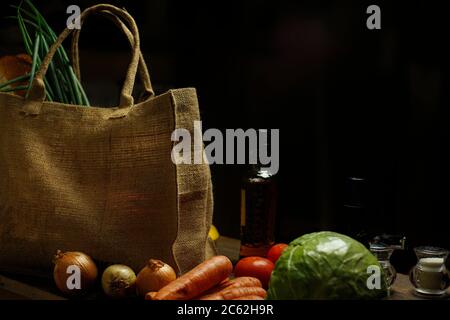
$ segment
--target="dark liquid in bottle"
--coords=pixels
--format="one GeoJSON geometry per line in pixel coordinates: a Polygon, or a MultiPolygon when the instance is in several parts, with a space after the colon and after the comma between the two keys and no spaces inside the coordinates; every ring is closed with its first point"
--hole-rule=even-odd
{"type": "Polygon", "coordinates": [[[372,236],[369,230],[370,221],[370,217],[368,213],[367,202],[367,182],[364,178],[354,177],[348,177],[345,182],[344,201],[342,220],[344,227],[340,229],[347,235],[360,242],[368,247],[372,236]]]}
{"type": "Polygon", "coordinates": [[[244,181],[241,191],[241,242],[240,257],[253,256],[266,256],[268,250],[274,243],[274,233],[277,197],[277,190],[275,177],[263,169],[254,168],[249,175],[244,181]]]}

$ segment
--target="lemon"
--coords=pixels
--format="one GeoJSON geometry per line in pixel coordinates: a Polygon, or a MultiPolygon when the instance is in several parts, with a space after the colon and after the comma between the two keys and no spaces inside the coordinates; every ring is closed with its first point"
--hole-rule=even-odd
{"type": "Polygon", "coordinates": [[[218,231],[216,227],[213,225],[211,225],[208,235],[213,241],[216,241],[219,237],[220,236],[218,231]]]}

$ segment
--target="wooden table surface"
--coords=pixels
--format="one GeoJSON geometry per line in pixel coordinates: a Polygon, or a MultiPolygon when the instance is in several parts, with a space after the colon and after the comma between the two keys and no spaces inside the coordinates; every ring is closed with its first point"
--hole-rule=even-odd
{"type": "MultiPolygon", "coordinates": [[[[0,300],[8,299],[11,300],[64,300],[65,298],[60,295],[54,285],[47,280],[18,277],[9,275],[0,274],[0,300]]],[[[391,291],[390,300],[419,300],[424,298],[415,295],[412,285],[406,275],[399,273],[391,291]]],[[[216,243],[218,252],[229,257],[234,262],[238,261],[240,241],[238,240],[221,236],[216,243]]],[[[102,298],[102,294],[94,293],[87,298],[93,299],[102,298]]],[[[444,299],[449,299],[450,295],[450,290],[449,293],[444,299]]]]}

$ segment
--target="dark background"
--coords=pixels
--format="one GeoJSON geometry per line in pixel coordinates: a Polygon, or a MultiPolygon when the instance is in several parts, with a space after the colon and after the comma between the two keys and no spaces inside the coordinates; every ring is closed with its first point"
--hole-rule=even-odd
{"type": "MultiPolygon", "coordinates": [[[[258,0],[236,1],[189,1],[154,0],[150,1],[108,1],[125,8],[134,16],[140,29],[142,46],[157,94],[170,88],[197,87],[204,128],[279,128],[281,140],[280,170],[279,174],[280,204],[277,220],[277,237],[279,241],[289,241],[305,233],[324,229],[335,230],[342,216],[344,181],[347,176],[365,176],[369,186],[368,212],[364,218],[375,232],[406,234],[410,248],[419,245],[436,245],[450,248],[448,213],[449,186],[448,65],[448,24],[445,9],[440,1],[421,2],[307,1],[286,2],[258,0]],[[382,14],[382,30],[366,29],[366,7],[371,4],[379,4],[382,14]]],[[[93,103],[97,105],[117,105],[118,91],[130,57],[128,46],[121,33],[102,17],[91,17],[83,29],[80,46],[83,82],[93,103]]],[[[238,237],[240,185],[246,166],[212,165],[215,194],[215,223],[223,235],[238,237]]],[[[65,27],[67,5],[77,4],[83,9],[99,1],[35,1],[37,6],[57,33],[65,27]]],[[[24,52],[16,23],[2,19],[0,23],[0,55],[24,52]]],[[[2,1],[0,16],[14,14],[2,1]]],[[[410,250],[406,260],[414,260],[410,250]]]]}

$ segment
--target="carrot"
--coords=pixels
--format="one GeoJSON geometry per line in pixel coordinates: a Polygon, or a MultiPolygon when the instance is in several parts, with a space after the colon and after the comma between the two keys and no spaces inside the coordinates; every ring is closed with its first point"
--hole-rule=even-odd
{"type": "Polygon", "coordinates": [[[226,283],[231,280],[230,279],[228,276],[227,278],[220,282],[219,285],[224,284],[222,283],[226,283]]]}
{"type": "Polygon", "coordinates": [[[201,297],[205,297],[208,295],[215,294],[226,289],[228,289],[240,287],[262,287],[262,285],[259,279],[252,277],[239,277],[237,278],[223,281],[216,286],[205,292],[201,294],[201,297]]]}
{"type": "Polygon", "coordinates": [[[264,298],[256,295],[250,295],[248,296],[244,296],[233,299],[234,300],[264,300],[264,298]]]}
{"type": "Polygon", "coordinates": [[[228,287],[230,281],[233,281],[228,277],[222,281],[218,284],[209,290],[204,293],[201,294],[203,294],[208,293],[212,291],[215,291],[217,287],[218,288],[222,288],[221,290],[227,287],[228,287]]]}
{"type": "Polygon", "coordinates": [[[238,277],[231,280],[226,281],[221,283],[213,289],[220,289],[217,291],[220,291],[226,288],[245,287],[262,287],[262,285],[259,279],[252,277],[238,277]]]}
{"type": "Polygon", "coordinates": [[[157,294],[154,297],[148,296],[154,300],[188,300],[193,298],[210,289],[228,277],[231,273],[233,269],[231,261],[226,256],[215,256],[205,261],[159,290],[157,294]]]}
{"type": "Polygon", "coordinates": [[[154,300],[155,296],[156,296],[157,292],[151,291],[153,292],[148,292],[145,296],[145,300],[154,300]]]}
{"type": "Polygon", "coordinates": [[[212,294],[198,298],[201,300],[232,300],[236,298],[247,296],[251,296],[256,295],[265,298],[266,296],[266,290],[260,287],[238,287],[236,288],[226,289],[214,294],[212,294]]]}

